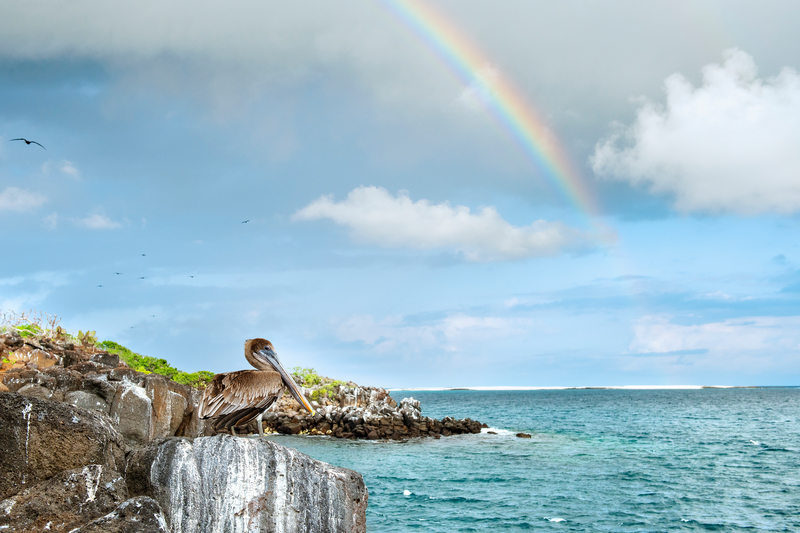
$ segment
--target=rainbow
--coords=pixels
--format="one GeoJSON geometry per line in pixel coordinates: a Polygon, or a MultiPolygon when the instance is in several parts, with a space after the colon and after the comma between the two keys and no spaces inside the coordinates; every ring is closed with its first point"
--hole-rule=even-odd
{"type": "Polygon", "coordinates": [[[492,64],[485,55],[439,13],[419,0],[380,0],[389,10],[397,15],[419,38],[428,45],[457,77],[466,85],[476,90],[484,104],[495,120],[517,143],[528,157],[566,201],[591,217],[599,215],[599,210],[587,185],[570,161],[566,153],[545,123],[509,80],[498,77],[487,77],[484,72],[492,64]]]}

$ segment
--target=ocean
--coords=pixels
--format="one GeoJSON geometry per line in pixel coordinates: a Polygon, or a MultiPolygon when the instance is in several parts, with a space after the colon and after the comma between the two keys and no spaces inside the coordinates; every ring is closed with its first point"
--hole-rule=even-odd
{"type": "Polygon", "coordinates": [[[493,427],[480,434],[394,442],[346,441],[331,438],[270,435],[270,439],[326,462],[360,471],[369,490],[368,531],[380,532],[528,531],[664,532],[673,531],[800,531],[800,388],[755,388],[747,389],[657,390],[580,390],[392,392],[396,400],[411,396],[421,401],[424,416],[476,419],[493,427]],[[516,432],[530,433],[531,439],[517,438],[516,432]]]}

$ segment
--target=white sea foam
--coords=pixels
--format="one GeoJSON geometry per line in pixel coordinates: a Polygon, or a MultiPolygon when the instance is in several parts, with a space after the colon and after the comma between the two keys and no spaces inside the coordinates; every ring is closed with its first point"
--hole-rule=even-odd
{"type": "Polygon", "coordinates": [[[551,522],[557,522],[555,523],[567,521],[566,520],[566,519],[558,517],[551,518],[549,517],[545,517],[543,518],[551,522]]]}
{"type": "Polygon", "coordinates": [[[496,433],[498,435],[515,435],[515,433],[511,431],[497,428],[490,427],[488,428],[481,428],[481,432],[482,434],[486,434],[490,432],[496,433]]]}
{"type": "Polygon", "coordinates": [[[410,496],[412,494],[411,491],[407,490],[404,490],[403,493],[404,496],[410,496]]]}

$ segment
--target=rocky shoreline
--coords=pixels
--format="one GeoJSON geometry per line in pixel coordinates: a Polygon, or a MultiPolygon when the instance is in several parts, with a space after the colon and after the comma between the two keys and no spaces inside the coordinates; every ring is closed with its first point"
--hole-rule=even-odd
{"type": "MultiPolygon", "coordinates": [[[[98,411],[110,416],[116,423],[129,446],[145,445],[155,439],[171,436],[197,437],[215,435],[211,424],[198,418],[196,413],[202,390],[177,383],[159,375],[139,372],[127,367],[118,357],[93,346],[43,338],[23,337],[15,329],[0,335],[0,361],[8,361],[0,367],[0,391],[8,391],[31,397],[65,402],[80,408],[98,411]]],[[[439,420],[422,416],[420,403],[412,398],[405,398],[398,404],[384,388],[362,387],[352,382],[337,382],[315,376],[321,382],[308,385],[298,376],[303,392],[318,412],[312,417],[287,393],[274,409],[265,415],[263,429],[268,433],[325,435],[336,438],[401,440],[420,437],[437,437],[480,432],[485,425],[470,419],[457,420],[449,417],[439,420]]],[[[258,433],[254,421],[247,428],[248,433],[258,433]]]]}
{"type": "MultiPolygon", "coordinates": [[[[92,341],[75,343],[69,336],[21,335],[17,329],[6,327],[0,334],[0,456],[0,530],[9,532],[60,531],[74,533],[116,532],[179,533],[201,531],[251,532],[286,531],[363,533],[366,529],[367,490],[360,473],[319,462],[293,449],[268,440],[215,434],[210,421],[199,419],[196,412],[203,390],[153,374],[130,369],[118,356],[98,348],[92,341]]],[[[422,416],[419,402],[407,397],[398,404],[385,389],[301,375],[297,377],[317,413],[310,417],[290,395],[284,396],[262,422],[267,433],[323,435],[333,438],[399,440],[480,432],[483,425],[473,420],[435,419],[422,416]]],[[[255,420],[246,430],[256,434],[255,420]]]]}

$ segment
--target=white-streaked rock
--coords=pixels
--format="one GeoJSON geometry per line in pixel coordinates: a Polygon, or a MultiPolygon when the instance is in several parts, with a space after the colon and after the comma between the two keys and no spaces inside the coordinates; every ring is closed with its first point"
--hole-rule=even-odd
{"type": "Polygon", "coordinates": [[[218,435],[193,440],[173,438],[137,451],[129,458],[127,480],[130,493],[151,495],[161,505],[172,533],[203,531],[207,533],[250,532],[292,533],[297,532],[365,532],[365,514],[368,495],[361,475],[356,472],[323,463],[297,451],[266,440],[218,435]]]}

